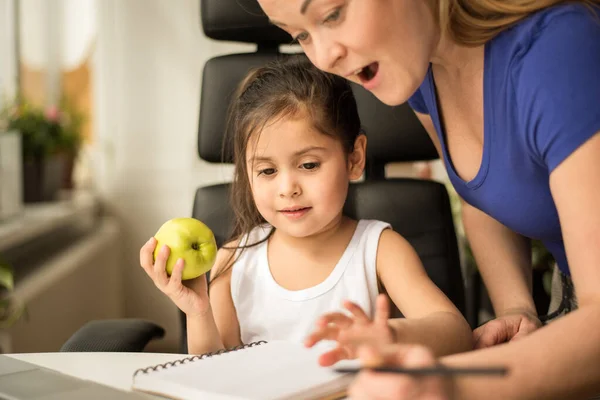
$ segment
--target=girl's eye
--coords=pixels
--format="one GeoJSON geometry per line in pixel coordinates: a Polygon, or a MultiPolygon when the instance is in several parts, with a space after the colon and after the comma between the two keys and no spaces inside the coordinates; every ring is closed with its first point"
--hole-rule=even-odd
{"type": "Polygon", "coordinates": [[[337,8],[325,18],[323,22],[324,24],[337,21],[339,19],[341,12],[341,7],[339,7],[337,8]]]}
{"type": "Polygon", "coordinates": [[[294,37],[293,41],[296,43],[300,43],[308,39],[308,34],[307,32],[303,32],[301,33],[295,37],[294,37]]]}
{"type": "Polygon", "coordinates": [[[269,176],[275,173],[275,169],[273,168],[265,168],[267,169],[260,170],[258,174],[258,176],[263,175],[269,176]]]}
{"type": "Polygon", "coordinates": [[[302,164],[302,168],[308,170],[312,170],[318,167],[319,165],[320,164],[315,162],[312,162],[308,163],[304,163],[302,164]]]}

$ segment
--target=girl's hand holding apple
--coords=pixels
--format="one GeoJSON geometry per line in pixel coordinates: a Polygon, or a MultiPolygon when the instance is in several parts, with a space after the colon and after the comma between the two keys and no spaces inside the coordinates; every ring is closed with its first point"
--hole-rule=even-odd
{"type": "Polygon", "coordinates": [[[161,245],[156,253],[156,261],[154,255],[158,242],[156,238],[152,237],[148,242],[144,244],[140,251],[140,264],[144,270],[153,281],[157,288],[169,297],[177,307],[189,317],[203,315],[209,310],[210,306],[208,295],[207,280],[204,275],[186,281],[186,286],[182,282],[182,276],[185,265],[183,258],[176,259],[170,278],[167,274],[166,267],[171,251],[168,245],[161,245]]]}

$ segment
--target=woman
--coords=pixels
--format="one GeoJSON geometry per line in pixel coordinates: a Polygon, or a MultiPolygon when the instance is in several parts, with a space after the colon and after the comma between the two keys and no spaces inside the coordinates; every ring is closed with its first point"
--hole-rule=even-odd
{"type": "Polygon", "coordinates": [[[359,376],[352,390],[354,397],[387,398],[386,393],[397,398],[448,398],[583,398],[600,393],[600,158],[600,19],[600,1],[520,0],[258,0],[270,20],[292,35],[317,67],[361,84],[386,104],[397,105],[408,101],[431,137],[446,166],[451,181],[464,201],[463,216],[466,232],[493,303],[497,318],[473,332],[479,350],[435,360],[426,348],[395,348],[390,357],[373,348],[365,355],[401,365],[441,364],[449,366],[506,365],[511,373],[505,378],[462,377],[444,380],[434,378],[420,379],[371,373],[359,376]],[[557,260],[563,287],[567,288],[561,310],[573,311],[542,328],[531,295],[530,238],[541,239],[557,260]]]}

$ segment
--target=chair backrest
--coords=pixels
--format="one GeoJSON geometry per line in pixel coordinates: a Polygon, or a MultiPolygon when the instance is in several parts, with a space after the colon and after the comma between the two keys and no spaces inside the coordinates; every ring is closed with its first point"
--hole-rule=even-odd
{"type": "MultiPolygon", "coordinates": [[[[430,160],[438,158],[433,144],[407,104],[395,107],[386,106],[359,85],[353,85],[360,117],[368,139],[367,164],[364,181],[352,184],[344,211],[353,218],[376,219],[388,222],[412,244],[421,258],[429,276],[464,314],[465,298],[457,244],[448,193],[442,184],[433,181],[402,178],[389,179],[385,177],[384,166],[391,162],[430,160]]],[[[257,44],[257,52],[222,56],[209,59],[204,67],[198,129],[198,151],[201,159],[213,163],[232,162],[222,158],[227,107],[235,88],[249,69],[284,55],[279,52],[279,45],[291,43],[291,36],[270,24],[255,0],[201,0],[201,16],[203,31],[210,39],[253,43],[257,44]]],[[[197,189],[192,216],[205,222],[214,232],[220,246],[228,238],[233,217],[228,201],[228,185],[215,185],[197,189]]]]}

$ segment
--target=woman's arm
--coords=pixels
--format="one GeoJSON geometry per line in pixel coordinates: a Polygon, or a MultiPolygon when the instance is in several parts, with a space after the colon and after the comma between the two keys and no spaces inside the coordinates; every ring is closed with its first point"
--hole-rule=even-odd
{"type": "Polygon", "coordinates": [[[470,327],[460,312],[436,285],[429,278],[417,254],[411,245],[399,234],[391,230],[385,230],[381,235],[377,253],[377,270],[378,276],[395,305],[399,308],[405,317],[388,321],[394,331],[396,340],[402,343],[417,343],[425,345],[432,349],[437,356],[472,350],[472,337],[470,327]]]}
{"type": "Polygon", "coordinates": [[[530,241],[526,238],[515,233],[488,215],[463,201],[462,206],[462,217],[466,235],[474,255],[477,266],[485,283],[497,316],[501,316],[514,311],[523,311],[532,315],[537,316],[531,293],[531,252],[530,241]]]}
{"type": "Polygon", "coordinates": [[[487,289],[494,307],[496,318],[480,327],[474,330],[475,348],[483,348],[506,342],[514,338],[524,336],[536,330],[541,326],[531,293],[531,249],[529,240],[515,233],[497,221],[481,211],[463,202],[462,214],[465,231],[479,270],[487,289]]]}
{"type": "Polygon", "coordinates": [[[493,398],[542,399],[584,398],[600,393],[600,297],[600,184],[600,132],[574,152],[550,174],[550,186],[558,211],[571,272],[580,308],[518,341],[488,349],[461,355],[451,356],[441,361],[448,365],[481,365],[500,364],[509,366],[511,373],[505,379],[459,379],[455,381],[456,398],[465,399],[493,398]]]}
{"type": "MultiPolygon", "coordinates": [[[[217,278],[211,281],[209,288],[210,307],[204,315],[187,317],[187,328],[188,350],[190,354],[200,354],[234,346],[241,344],[239,324],[231,296],[231,267],[217,278]]],[[[213,277],[226,266],[231,266],[231,255],[233,250],[220,248],[212,271],[213,277]]],[[[225,247],[232,247],[236,244],[230,244],[225,247]]]]}

